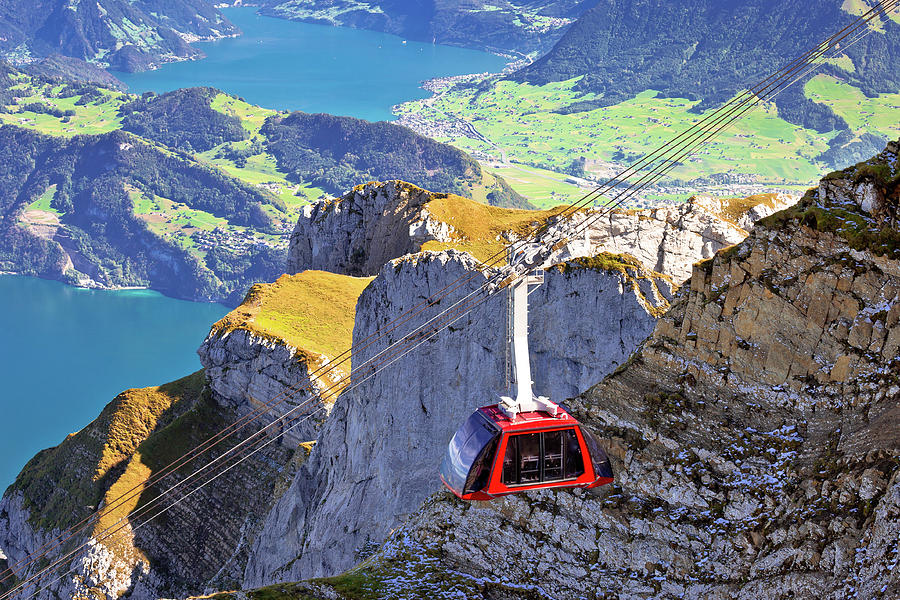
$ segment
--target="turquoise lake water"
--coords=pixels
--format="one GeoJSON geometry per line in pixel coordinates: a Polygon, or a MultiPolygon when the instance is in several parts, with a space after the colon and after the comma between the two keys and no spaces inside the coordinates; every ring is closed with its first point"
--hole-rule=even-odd
{"type": "Polygon", "coordinates": [[[66,435],[83,427],[98,415],[103,407],[126,388],[156,385],[182,377],[202,367],[195,351],[207,334],[211,325],[229,310],[222,305],[197,303],[172,299],[150,291],[97,291],[74,288],[56,282],[21,276],[0,275],[0,400],[0,492],[8,486],[27,461],[39,450],[59,443],[66,435]]]}
{"type": "Polygon", "coordinates": [[[433,77],[502,70],[507,60],[481,51],[409,41],[392,35],[368,31],[302,23],[255,15],[255,8],[241,7],[221,11],[245,33],[241,37],[197,44],[208,56],[205,60],[167,64],[155,71],[131,74],[115,73],[134,92],[154,91],[161,92],[192,86],[212,86],[267,108],[348,115],[369,120],[391,120],[391,106],[406,100],[426,97],[428,93],[419,87],[422,81],[433,77]]]}

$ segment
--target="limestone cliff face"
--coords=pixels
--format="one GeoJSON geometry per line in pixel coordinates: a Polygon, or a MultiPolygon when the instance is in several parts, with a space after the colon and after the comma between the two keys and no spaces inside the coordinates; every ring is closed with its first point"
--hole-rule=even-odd
{"type": "Polygon", "coordinates": [[[341,198],[318,202],[305,208],[291,236],[287,268],[289,274],[314,269],[354,275],[375,275],[387,261],[409,253],[418,252],[426,241],[449,241],[452,227],[432,217],[425,206],[437,195],[402,181],[391,181],[386,183],[370,183],[356,188],[341,198]]]}
{"type": "Polygon", "coordinates": [[[282,340],[273,340],[246,330],[231,331],[214,328],[198,350],[201,361],[205,368],[211,390],[218,403],[235,411],[239,417],[262,412],[255,420],[272,438],[281,434],[281,443],[290,446],[316,439],[318,429],[326,417],[329,404],[318,398],[313,402],[308,402],[310,398],[327,390],[338,378],[310,378],[310,370],[314,372],[328,363],[324,358],[310,361],[306,354],[282,340]],[[299,423],[284,421],[271,424],[292,409],[299,423]]]}
{"type": "MultiPolygon", "coordinates": [[[[426,338],[412,353],[340,395],[307,464],[269,516],[247,569],[246,584],[251,585],[339,573],[379,546],[393,527],[441,485],[436,474],[445,446],[464,415],[479,406],[495,402],[499,393],[505,393],[506,296],[502,293],[479,306],[442,332],[426,338]]],[[[535,391],[562,400],[577,393],[618,366],[651,330],[658,314],[667,307],[671,294],[669,281],[642,268],[636,261],[630,264],[610,260],[576,261],[546,270],[546,282],[530,296],[535,391]]],[[[461,296],[478,288],[488,275],[471,256],[453,250],[409,256],[386,265],[358,301],[354,339],[361,340],[458,278],[474,273],[461,296]]],[[[379,348],[369,347],[354,355],[354,365],[363,365],[379,348]]],[[[406,332],[401,330],[390,341],[400,339],[406,332]]]]}
{"type": "MultiPolygon", "coordinates": [[[[341,198],[319,202],[306,208],[291,237],[288,264],[289,273],[317,269],[353,275],[373,275],[386,261],[420,250],[430,242],[449,243],[470,241],[472,225],[457,215],[467,209],[458,205],[451,211],[437,204],[447,196],[432,193],[403,182],[391,181],[360,186],[341,198]]],[[[602,251],[632,254],[648,268],[669,276],[678,284],[688,278],[693,262],[710,257],[721,248],[741,242],[758,219],[789,206],[797,200],[792,196],[768,194],[744,199],[717,199],[697,197],[676,206],[643,210],[615,210],[599,218],[597,209],[584,210],[562,221],[553,211],[526,213],[529,221],[550,220],[552,239],[566,240],[553,255],[555,263],[581,256],[592,256],[602,251]]],[[[490,238],[517,237],[510,215],[489,215],[481,218],[495,217],[497,224],[490,238]]]]}
{"type": "Polygon", "coordinates": [[[631,210],[614,210],[599,216],[596,209],[583,211],[550,228],[553,239],[565,239],[569,241],[555,254],[558,260],[594,254],[600,251],[630,254],[642,262],[647,268],[671,277],[678,284],[688,279],[694,262],[712,257],[718,250],[738,243],[744,239],[757,220],[796,203],[797,197],[779,194],[765,194],[741,199],[720,199],[698,196],[678,205],[651,209],[631,210]]]}
{"type": "Polygon", "coordinates": [[[596,495],[581,492],[529,493],[482,505],[461,503],[446,493],[435,494],[402,528],[369,569],[396,572],[391,559],[413,555],[431,563],[422,575],[438,591],[452,572],[504,590],[505,597],[529,597],[536,590],[549,597],[692,598],[887,598],[900,596],[897,543],[900,538],[900,256],[900,237],[894,216],[900,202],[898,144],[890,144],[884,154],[854,168],[830,175],[795,207],[763,220],[743,243],[695,267],[691,279],[648,340],[622,368],[570,403],[581,419],[607,439],[617,481],[596,495]]]}

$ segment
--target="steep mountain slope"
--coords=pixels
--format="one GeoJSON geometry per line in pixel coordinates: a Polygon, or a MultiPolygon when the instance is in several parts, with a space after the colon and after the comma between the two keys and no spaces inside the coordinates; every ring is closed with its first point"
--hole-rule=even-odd
{"type": "Polygon", "coordinates": [[[434,597],[448,597],[458,580],[505,598],[555,597],[694,598],[887,598],[900,594],[897,541],[900,534],[900,439],[897,434],[898,399],[897,366],[900,355],[900,260],[897,221],[900,143],[893,143],[875,159],[827,177],[796,206],[763,220],[744,242],[700,264],[650,338],[620,369],[570,404],[582,421],[601,433],[614,460],[615,483],[598,495],[575,492],[528,493],[482,505],[461,503],[445,492],[434,496],[400,528],[380,554],[346,576],[396,598],[415,597],[427,588],[434,597]],[[415,594],[403,584],[415,577],[415,594]]]}
{"type": "Polygon", "coordinates": [[[190,41],[237,35],[238,30],[205,0],[186,0],[174,3],[163,0],[102,0],[98,2],[72,2],[65,0],[3,0],[0,4],[0,51],[6,58],[15,62],[25,62],[56,53],[124,71],[136,71],[157,67],[160,63],[203,57],[202,52],[188,45],[190,41]]]}
{"type": "Polygon", "coordinates": [[[221,405],[231,407],[242,417],[261,408],[261,403],[283,398],[254,419],[260,428],[267,426],[291,409],[301,421],[288,431],[284,424],[274,426],[274,432],[285,432],[285,444],[294,445],[316,439],[317,433],[351,368],[352,362],[341,355],[351,344],[357,299],[372,278],[343,276],[319,271],[308,270],[295,275],[284,275],[272,284],[256,284],[250,291],[240,306],[214,325],[198,352],[216,399],[221,405]],[[322,398],[307,405],[313,392],[323,394],[322,398]],[[310,379],[310,374],[317,372],[318,376],[310,379]]]}
{"type": "MultiPolygon", "coordinates": [[[[812,45],[850,23],[854,17],[844,10],[842,0],[815,0],[800,12],[795,5],[769,0],[742,0],[724,5],[713,0],[680,0],[673,2],[638,0],[626,3],[602,0],[577,21],[550,52],[514,75],[513,79],[539,84],[582,77],[575,89],[596,94],[600,97],[574,106],[572,110],[616,104],[650,88],[668,97],[704,100],[699,108],[722,103],[750,83],[761,79],[808,50],[812,45]]],[[[852,44],[844,44],[842,58],[823,70],[863,90],[867,95],[900,90],[900,80],[892,66],[900,56],[900,24],[885,17],[879,31],[852,44]]],[[[824,132],[847,127],[832,111],[805,98],[799,83],[775,99],[780,115],[788,121],[824,132]]]]}
{"type": "Polygon", "coordinates": [[[109,287],[135,285],[150,286],[174,296],[195,299],[224,299],[243,292],[249,282],[273,278],[281,269],[283,249],[259,244],[247,247],[208,246],[200,257],[186,250],[197,242],[188,228],[167,240],[153,230],[158,220],[150,209],[137,214],[138,204],[164,203],[188,212],[196,210],[243,229],[272,232],[271,219],[262,207],[278,201],[183,154],[176,154],[121,131],[97,136],[78,136],[68,140],[35,134],[9,125],[0,129],[0,153],[3,163],[0,202],[4,215],[0,230],[3,240],[0,256],[4,269],[67,280],[73,283],[109,287]]]}
{"type": "MultiPolygon", "coordinates": [[[[62,560],[63,573],[72,568],[72,574],[42,581],[42,597],[114,599],[127,592],[134,598],[153,598],[194,590],[204,582],[215,578],[225,586],[235,578],[234,567],[221,567],[230,558],[239,559],[243,536],[265,510],[282,477],[291,473],[293,449],[270,445],[193,496],[190,502],[181,502],[149,526],[142,526],[151,502],[162,491],[185,480],[194,470],[219,457],[236,440],[229,440],[147,487],[141,482],[160,472],[189,448],[203,442],[220,429],[236,421],[236,414],[215,404],[205,385],[202,371],[160,387],[124,391],[104,409],[103,413],[83,430],[67,437],[59,446],[40,452],[25,468],[0,501],[0,544],[11,565],[44,547],[53,549],[47,560],[62,560]],[[60,548],[52,544],[59,531],[74,525],[105,504],[113,508],[60,548]],[[88,551],[65,558],[67,553],[92,538],[88,551]],[[121,521],[130,511],[143,508],[142,517],[121,521]],[[215,532],[209,529],[209,522],[218,523],[215,532]],[[112,503],[125,494],[125,501],[112,503]]],[[[17,597],[30,597],[31,590],[17,597]]]]}
{"type": "Polygon", "coordinates": [[[523,54],[548,49],[571,22],[595,4],[596,0],[502,0],[495,2],[476,0],[463,3],[447,0],[424,0],[413,2],[398,0],[256,0],[252,1],[228,0],[228,4],[258,5],[262,14],[289,19],[382,31],[417,40],[482,49],[497,52],[523,54]]]}
{"type": "MultiPolygon", "coordinates": [[[[488,403],[504,390],[505,326],[505,295],[498,296],[417,346],[414,353],[340,396],[308,462],[268,518],[247,568],[246,586],[341,573],[373,551],[399,522],[441,485],[434,475],[445,445],[458,425],[456,415],[488,403]]],[[[529,297],[533,305],[530,322],[536,390],[560,399],[576,394],[620,364],[650,331],[672,296],[668,279],[642,268],[637,261],[606,255],[594,259],[572,260],[546,272],[546,282],[529,297]]],[[[446,251],[417,254],[388,263],[360,297],[353,339],[365,339],[430,296],[472,274],[459,291],[460,296],[478,288],[491,274],[467,254],[446,251]]],[[[354,360],[361,365],[382,350],[386,341],[359,350],[354,360]]],[[[392,341],[405,335],[409,325],[392,335],[392,341]]]]}
{"type": "Polygon", "coordinates": [[[754,222],[794,203],[796,197],[768,194],[739,199],[692,198],[678,206],[644,210],[614,210],[600,218],[596,209],[581,210],[565,219],[560,218],[564,207],[543,211],[527,211],[486,206],[458,196],[432,193],[404,182],[395,181],[359,186],[341,198],[318,202],[305,208],[291,236],[287,270],[293,274],[311,268],[353,275],[373,275],[387,262],[406,253],[451,248],[468,252],[481,261],[495,259],[507,240],[519,239],[543,224],[549,224],[550,233],[566,240],[554,255],[560,260],[604,251],[619,254],[630,254],[648,268],[670,277],[677,283],[689,278],[691,265],[695,260],[711,257],[718,249],[742,241],[754,222]]]}

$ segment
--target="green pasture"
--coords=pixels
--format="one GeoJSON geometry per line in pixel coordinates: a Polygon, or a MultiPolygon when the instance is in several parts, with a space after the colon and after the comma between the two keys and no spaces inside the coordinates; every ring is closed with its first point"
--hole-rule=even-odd
{"type": "Polygon", "coordinates": [[[129,99],[128,95],[109,90],[101,90],[103,100],[80,105],[76,104],[81,95],[61,96],[67,87],[60,85],[35,84],[31,78],[25,75],[21,75],[15,79],[21,81],[12,88],[24,91],[29,95],[17,99],[16,104],[0,107],[0,121],[50,135],[66,137],[84,134],[101,134],[121,128],[121,120],[118,115],[118,108],[129,99]],[[63,111],[72,110],[76,114],[68,117],[57,117],[47,114],[28,111],[22,111],[22,107],[31,103],[40,103],[57,110],[63,111]]]}
{"type": "Polygon", "coordinates": [[[828,106],[837,114],[841,116],[856,133],[867,132],[893,139],[900,137],[900,94],[881,94],[872,98],[867,97],[859,89],[842,82],[831,76],[819,74],[805,85],[805,93],[808,98],[828,106]]]}
{"type": "Polygon", "coordinates": [[[57,187],[55,183],[46,189],[41,196],[29,205],[25,210],[36,210],[53,213],[57,215],[61,215],[64,214],[51,206],[51,203],[55,195],[57,187]]]}
{"type": "Polygon", "coordinates": [[[240,99],[224,93],[219,93],[213,100],[210,107],[224,114],[236,117],[240,119],[243,126],[248,132],[254,135],[258,134],[267,117],[278,114],[278,111],[264,108],[250,104],[240,99]]]}
{"type": "MultiPolygon", "coordinates": [[[[468,121],[483,135],[506,151],[509,160],[516,163],[539,166],[558,172],[565,171],[577,158],[626,164],[667,142],[709,113],[696,114],[689,111],[697,103],[686,99],[657,97],[657,93],[649,90],[627,101],[612,106],[566,115],[556,111],[577,101],[594,99],[593,95],[580,96],[573,90],[577,79],[540,86],[501,80],[493,83],[485,90],[454,90],[434,98],[406,103],[399,107],[399,112],[413,112],[430,119],[456,119],[468,121]]],[[[814,181],[821,173],[822,167],[815,162],[815,157],[827,149],[827,142],[834,134],[821,135],[783,121],[771,105],[754,110],[692,156],[687,156],[671,173],[671,177],[686,180],[722,173],[737,172],[755,175],[762,181],[782,184],[814,181]]],[[[490,146],[478,139],[448,140],[459,148],[498,154],[490,146]]]]}

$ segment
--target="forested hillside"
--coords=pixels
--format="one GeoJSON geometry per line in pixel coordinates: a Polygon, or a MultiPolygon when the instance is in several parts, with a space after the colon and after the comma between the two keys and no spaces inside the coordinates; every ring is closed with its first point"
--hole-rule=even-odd
{"type": "MultiPolygon", "coordinates": [[[[703,100],[697,110],[722,103],[754,81],[760,80],[810,49],[814,44],[851,23],[855,16],[843,8],[856,6],[855,14],[869,8],[865,2],[850,3],[839,0],[811,0],[802,6],[777,0],[737,0],[724,4],[717,0],[603,0],[584,14],[566,33],[550,52],[511,77],[515,80],[539,85],[582,77],[575,89],[598,97],[572,105],[567,110],[576,111],[616,104],[650,88],[667,97],[703,100]]],[[[887,18],[877,25],[879,31],[843,48],[843,54],[820,70],[861,89],[867,96],[900,90],[900,75],[895,67],[900,56],[900,24],[887,18]]],[[[822,132],[847,128],[846,122],[829,109],[804,97],[802,81],[776,97],[779,115],[790,122],[822,132]]]]}
{"type": "Polygon", "coordinates": [[[506,205],[527,204],[499,178],[490,176],[466,153],[389,123],[369,123],[358,119],[269,111],[209,88],[184,89],[161,95],[136,96],[86,84],[69,84],[28,75],[0,63],[0,145],[0,269],[55,278],[84,285],[108,287],[147,286],[183,298],[238,301],[251,283],[271,280],[283,271],[288,236],[304,203],[326,195],[338,195],[356,185],[375,179],[402,178],[437,189],[506,205]]]}
{"type": "Polygon", "coordinates": [[[190,41],[235,35],[239,32],[207,0],[98,0],[90,2],[73,2],[65,0],[0,0],[0,52],[10,61],[23,62],[57,53],[123,71],[137,71],[151,68],[165,62],[201,57],[204,53],[189,45],[190,41]]]}
{"type": "MultiPolygon", "coordinates": [[[[452,0],[421,0],[414,2],[403,0],[256,0],[250,4],[259,5],[262,14],[294,20],[382,31],[416,40],[510,53],[528,53],[547,50],[574,20],[595,4],[597,0],[472,0],[462,3],[452,0]]],[[[240,5],[242,0],[228,0],[227,4],[240,5]]]]}
{"type": "MultiPolygon", "coordinates": [[[[296,177],[302,177],[327,190],[346,190],[362,181],[402,179],[423,187],[469,196],[473,196],[473,187],[480,187],[483,174],[478,162],[462,151],[387,122],[370,123],[359,119],[321,114],[294,113],[288,116],[268,119],[261,131],[267,141],[267,148],[276,157],[279,167],[296,177]]],[[[485,198],[491,205],[525,208],[529,204],[498,177],[485,198]]]]}
{"type": "Polygon", "coordinates": [[[0,269],[65,279],[70,282],[112,286],[148,286],[174,296],[192,299],[238,300],[251,282],[271,279],[283,269],[284,251],[262,238],[254,244],[214,243],[192,221],[206,218],[248,232],[275,233],[264,206],[283,211],[277,200],[186,156],[160,149],[124,132],[61,139],[6,125],[0,128],[0,208],[5,216],[0,223],[0,269]],[[163,206],[179,214],[169,231],[161,231],[163,206]]]}

